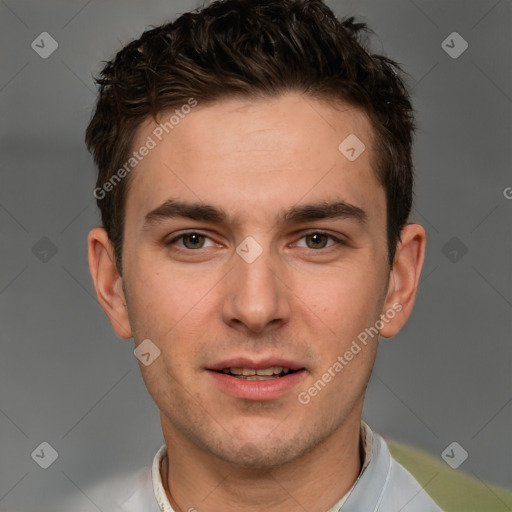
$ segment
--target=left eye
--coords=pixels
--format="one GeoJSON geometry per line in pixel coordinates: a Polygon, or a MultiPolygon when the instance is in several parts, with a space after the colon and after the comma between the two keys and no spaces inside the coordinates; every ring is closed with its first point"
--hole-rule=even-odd
{"type": "Polygon", "coordinates": [[[305,247],[311,249],[323,249],[331,246],[341,242],[340,240],[326,233],[320,232],[313,232],[304,236],[299,240],[305,240],[305,245],[300,246],[305,247]],[[329,238],[335,242],[327,245],[329,238]]]}
{"type": "Polygon", "coordinates": [[[168,242],[168,245],[171,245],[181,240],[182,243],[178,245],[187,249],[201,249],[206,247],[205,242],[210,239],[210,243],[208,246],[214,245],[210,238],[202,234],[194,232],[185,233],[178,236],[168,242]]]}

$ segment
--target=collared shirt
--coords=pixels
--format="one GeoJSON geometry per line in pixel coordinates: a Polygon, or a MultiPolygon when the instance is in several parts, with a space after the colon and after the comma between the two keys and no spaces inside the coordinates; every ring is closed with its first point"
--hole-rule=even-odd
{"type": "MultiPolygon", "coordinates": [[[[361,430],[364,458],[361,472],[350,490],[334,505],[326,512],[443,512],[407,470],[392,458],[386,443],[381,436],[373,432],[365,423],[361,421],[361,430]]],[[[145,470],[140,476],[136,489],[133,493],[116,512],[175,512],[170,504],[163,486],[160,468],[162,460],[166,454],[166,445],[162,445],[154,457],[152,467],[145,470]]]]}

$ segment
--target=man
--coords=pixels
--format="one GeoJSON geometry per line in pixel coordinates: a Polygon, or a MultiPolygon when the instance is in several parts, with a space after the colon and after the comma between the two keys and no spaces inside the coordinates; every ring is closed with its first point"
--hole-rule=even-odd
{"type": "Polygon", "coordinates": [[[341,21],[319,0],[225,0],[146,32],[119,52],[103,69],[97,106],[85,138],[99,169],[95,194],[104,225],[89,234],[89,265],[100,302],[119,337],[134,338],[143,379],[159,410],[165,444],[156,455],[151,470],[119,509],[127,511],[332,511],[427,512],[440,510],[411,475],[391,457],[386,443],[361,420],[365,392],[377,352],[378,338],[395,336],[411,313],[425,253],[425,232],[421,226],[407,223],[411,206],[413,175],[411,156],[413,126],[412,109],[396,63],[367,52],[361,43],[365,26],[348,19],[341,21]]]}

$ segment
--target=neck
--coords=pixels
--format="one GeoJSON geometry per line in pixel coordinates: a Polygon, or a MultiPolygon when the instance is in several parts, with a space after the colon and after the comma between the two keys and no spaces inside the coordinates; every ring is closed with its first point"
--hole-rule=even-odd
{"type": "Polygon", "coordinates": [[[325,512],[344,496],[352,486],[360,473],[362,465],[362,454],[360,434],[360,414],[347,419],[330,437],[301,457],[277,468],[269,469],[244,468],[227,463],[202,450],[175,431],[164,429],[164,435],[170,457],[163,460],[161,468],[162,481],[170,503],[176,511],[189,511],[214,512],[221,510],[228,512],[240,511],[256,503],[259,509],[274,512],[285,510],[292,512],[325,512]]]}

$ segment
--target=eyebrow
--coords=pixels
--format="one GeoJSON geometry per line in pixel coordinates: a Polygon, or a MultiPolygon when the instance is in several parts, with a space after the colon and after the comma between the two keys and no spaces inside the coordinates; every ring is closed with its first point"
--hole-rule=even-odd
{"type": "MultiPolygon", "coordinates": [[[[281,212],[278,218],[278,224],[291,224],[326,219],[351,219],[363,225],[367,222],[367,215],[364,210],[359,207],[343,201],[322,201],[312,204],[294,206],[281,212]]],[[[185,218],[193,220],[219,224],[227,224],[229,216],[225,210],[208,204],[184,202],[173,199],[169,199],[145,215],[144,228],[146,229],[162,220],[176,218],[185,218]]]]}
{"type": "Polygon", "coordinates": [[[227,222],[228,217],[227,213],[223,210],[210,205],[199,203],[191,203],[169,199],[162,204],[145,215],[144,228],[149,227],[150,225],[162,220],[181,217],[193,220],[222,224],[227,222]]]}
{"type": "Polygon", "coordinates": [[[328,202],[328,200],[316,203],[299,206],[295,206],[284,212],[281,217],[280,223],[295,223],[306,222],[325,219],[352,219],[363,225],[367,222],[367,216],[364,210],[361,208],[343,201],[328,202]]]}

